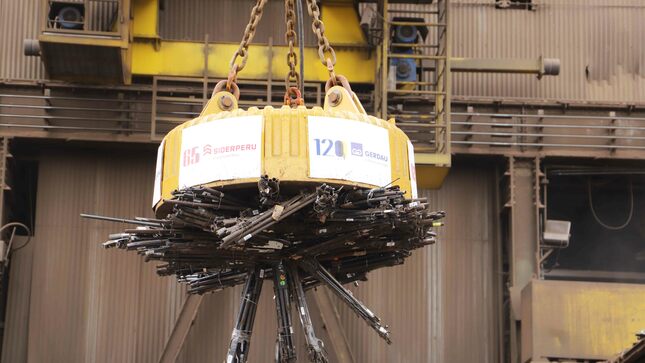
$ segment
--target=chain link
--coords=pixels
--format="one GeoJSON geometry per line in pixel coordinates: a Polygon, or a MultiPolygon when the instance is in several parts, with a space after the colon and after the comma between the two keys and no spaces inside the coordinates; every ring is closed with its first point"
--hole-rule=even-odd
{"type": "MultiPolygon", "coordinates": [[[[262,16],[264,7],[268,0],[257,0],[251,12],[251,15],[238,48],[231,59],[230,64],[230,71],[226,83],[226,88],[229,92],[234,86],[239,72],[244,69],[248,60],[248,48],[254,36],[259,22],[262,16]],[[242,58],[239,62],[237,58],[242,58]]],[[[292,93],[298,99],[295,91],[300,83],[300,75],[296,69],[297,63],[297,56],[294,49],[297,44],[297,35],[295,29],[295,0],[285,0],[285,20],[287,29],[285,33],[285,38],[289,47],[289,51],[287,54],[287,63],[289,71],[285,79],[285,86],[287,90],[285,98],[292,93]]],[[[320,18],[320,10],[316,0],[307,0],[308,12],[313,20],[312,25],[312,29],[317,38],[318,48],[318,53],[321,63],[327,67],[332,85],[336,85],[340,76],[337,77],[334,71],[334,67],[336,63],[336,54],[325,35],[325,29],[324,24],[320,18]]]]}
{"type": "Polygon", "coordinates": [[[230,67],[231,67],[227,81],[226,89],[230,91],[231,87],[231,84],[235,82],[237,78],[237,74],[245,67],[248,59],[248,48],[254,36],[258,24],[262,16],[263,9],[268,0],[257,0],[257,1],[251,12],[250,20],[245,29],[243,37],[238,48],[234,54],[230,62],[230,67]],[[241,56],[241,61],[237,64],[237,58],[241,56]]]}
{"type": "Polygon", "coordinates": [[[320,10],[317,4],[316,0],[307,0],[309,15],[313,17],[312,29],[317,38],[318,44],[318,51],[319,57],[323,65],[327,67],[331,79],[335,84],[336,77],[334,70],[334,66],[336,63],[336,54],[325,35],[325,28],[323,23],[320,18],[320,10]]]}
{"type": "Polygon", "coordinates": [[[285,79],[285,87],[287,91],[293,87],[299,87],[300,79],[300,75],[296,70],[297,60],[297,56],[294,48],[297,44],[297,35],[295,29],[295,22],[296,18],[295,11],[295,4],[294,0],[285,0],[285,15],[286,29],[285,38],[290,50],[287,54],[287,64],[289,68],[289,71],[285,79]]]}
{"type": "Polygon", "coordinates": [[[289,87],[286,91],[284,97],[284,105],[287,105],[293,108],[297,107],[298,106],[303,106],[305,105],[304,100],[302,97],[302,93],[298,87],[289,87]]]}

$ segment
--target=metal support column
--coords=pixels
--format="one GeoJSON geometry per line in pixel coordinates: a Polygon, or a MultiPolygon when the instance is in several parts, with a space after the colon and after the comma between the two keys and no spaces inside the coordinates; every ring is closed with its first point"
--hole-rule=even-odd
{"type": "Polygon", "coordinates": [[[388,91],[388,84],[389,62],[388,54],[389,52],[389,37],[390,31],[389,20],[389,13],[388,9],[389,5],[389,0],[383,0],[379,5],[383,7],[379,9],[382,16],[382,21],[383,37],[380,54],[380,64],[379,64],[381,73],[380,82],[380,94],[381,92],[380,101],[380,109],[378,115],[381,119],[387,119],[388,91]]]}
{"type": "Polygon", "coordinates": [[[7,177],[8,159],[12,157],[9,149],[10,137],[2,137],[0,140],[0,225],[5,223],[4,204],[4,192],[11,189],[7,182],[7,177]]]}
{"type": "Polygon", "coordinates": [[[186,300],[183,305],[182,309],[176,321],[172,331],[165,345],[161,356],[159,360],[160,363],[169,363],[176,362],[182,347],[193,323],[195,319],[203,298],[203,295],[188,295],[186,300]]]}
{"type": "Polygon", "coordinates": [[[509,225],[510,231],[510,241],[511,297],[514,315],[516,319],[520,319],[520,297],[521,291],[534,276],[536,272],[535,259],[538,243],[537,239],[538,233],[537,223],[538,219],[537,210],[535,206],[535,181],[534,170],[535,164],[533,160],[519,159],[511,157],[509,161],[512,184],[511,189],[512,196],[511,200],[509,225]]]}
{"type": "Polygon", "coordinates": [[[345,333],[344,327],[341,322],[341,317],[327,289],[321,288],[316,288],[310,295],[314,298],[311,302],[312,311],[325,328],[325,330],[328,335],[328,343],[330,358],[333,362],[344,363],[355,363],[349,341],[345,333]]]}
{"type": "Polygon", "coordinates": [[[510,349],[510,361],[514,363],[518,361],[520,349],[520,341],[521,327],[519,323],[521,316],[521,291],[537,274],[536,257],[539,244],[539,212],[542,204],[536,204],[539,200],[539,184],[535,182],[540,179],[539,164],[535,159],[520,159],[508,157],[508,168],[505,173],[507,189],[506,194],[506,226],[505,237],[508,252],[509,274],[508,282],[511,306],[509,321],[510,335],[509,339],[510,349]]]}

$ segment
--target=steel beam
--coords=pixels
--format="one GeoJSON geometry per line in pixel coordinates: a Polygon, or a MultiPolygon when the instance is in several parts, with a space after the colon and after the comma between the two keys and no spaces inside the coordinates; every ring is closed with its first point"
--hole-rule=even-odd
{"type": "Polygon", "coordinates": [[[166,342],[165,346],[159,361],[161,363],[175,363],[196,316],[203,299],[203,295],[190,294],[184,303],[181,311],[173,327],[171,334],[166,342]]]}
{"type": "Polygon", "coordinates": [[[331,354],[330,358],[336,357],[336,360],[331,360],[340,363],[355,363],[344,327],[341,322],[340,314],[337,310],[329,293],[326,288],[319,288],[312,292],[313,300],[310,306],[313,313],[318,313],[321,320],[326,331],[329,336],[328,347],[331,354]]]}
{"type": "Polygon", "coordinates": [[[511,198],[507,206],[510,210],[509,228],[511,284],[510,288],[513,317],[518,321],[521,317],[521,291],[531,280],[536,272],[536,257],[538,242],[537,243],[538,230],[534,191],[534,168],[535,164],[533,160],[519,159],[511,157],[509,163],[511,198]]]}
{"type": "MultiPolygon", "coordinates": [[[[450,68],[451,72],[468,72],[491,73],[535,74],[540,78],[543,76],[555,76],[559,75],[560,69],[560,59],[554,58],[545,58],[541,56],[537,58],[476,58],[450,57],[450,68]]],[[[422,60],[423,70],[434,70],[436,61],[426,59],[422,60]]]]}
{"type": "Polygon", "coordinates": [[[599,281],[633,283],[645,283],[645,273],[637,272],[606,271],[584,270],[561,269],[552,269],[549,271],[544,273],[545,277],[550,280],[571,280],[594,281],[599,281]]]}
{"type": "MultiPolygon", "coordinates": [[[[158,47],[149,42],[140,42],[136,41],[131,44],[132,52],[132,73],[136,75],[153,76],[161,75],[168,76],[193,77],[203,77],[204,71],[204,42],[174,41],[163,40],[158,47]]],[[[241,76],[245,79],[267,80],[270,76],[274,79],[282,79],[288,71],[288,66],[284,60],[288,51],[288,46],[271,46],[271,60],[267,56],[269,52],[269,46],[265,44],[253,44],[249,53],[248,63],[241,76]],[[269,74],[269,63],[272,69],[269,74]]],[[[376,64],[376,57],[372,56],[370,48],[363,46],[334,46],[338,60],[336,67],[336,73],[350,75],[353,83],[373,83],[376,64]]],[[[229,63],[221,61],[222,57],[228,58],[238,49],[238,44],[209,42],[208,46],[208,75],[215,78],[226,78],[229,71],[229,63]]],[[[329,77],[326,69],[318,62],[304,62],[306,82],[325,82],[329,77]]],[[[305,59],[318,59],[317,47],[304,47],[305,59]]]]}
{"type": "Polygon", "coordinates": [[[474,72],[497,73],[508,73],[535,74],[539,77],[546,75],[555,76],[559,75],[560,69],[560,59],[554,58],[545,58],[541,57],[531,59],[513,58],[492,58],[488,59],[482,58],[469,58],[451,57],[451,71],[456,72],[474,72]]]}

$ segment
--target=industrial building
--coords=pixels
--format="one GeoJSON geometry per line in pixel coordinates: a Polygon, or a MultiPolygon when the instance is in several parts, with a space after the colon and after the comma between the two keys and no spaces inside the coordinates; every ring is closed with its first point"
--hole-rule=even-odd
{"type": "MultiPolygon", "coordinates": [[[[436,243],[414,251],[405,264],[369,272],[367,281],[345,286],[389,324],[393,343],[388,346],[325,287],[308,292],[312,317],[332,362],[449,362],[645,362],[645,14],[645,3],[638,0],[317,0],[327,36],[337,55],[336,73],[346,76],[367,113],[386,120],[394,119],[413,144],[419,196],[428,197],[432,209],[447,212],[436,243]]],[[[81,212],[120,217],[155,217],[152,208],[156,155],[161,139],[173,128],[200,115],[217,83],[229,75],[229,59],[239,46],[254,0],[0,0],[0,221],[23,223],[27,228],[2,228],[3,261],[0,306],[1,362],[220,362],[225,360],[242,286],[190,298],[174,277],[157,277],[154,266],[135,254],[103,249],[100,244],[124,225],[80,218],[81,212]]],[[[240,108],[283,106],[284,78],[288,71],[284,1],[268,0],[249,50],[248,62],[238,78],[240,108]]],[[[304,0],[295,0],[303,14],[298,43],[303,45],[300,69],[305,106],[324,106],[328,73],[318,58],[318,44],[304,0]]],[[[249,362],[274,362],[277,329],[272,288],[264,288],[258,306],[249,362]]],[[[294,334],[299,363],[307,361],[302,336],[294,334]]],[[[294,146],[285,141],[281,146],[289,152],[294,146]]]]}

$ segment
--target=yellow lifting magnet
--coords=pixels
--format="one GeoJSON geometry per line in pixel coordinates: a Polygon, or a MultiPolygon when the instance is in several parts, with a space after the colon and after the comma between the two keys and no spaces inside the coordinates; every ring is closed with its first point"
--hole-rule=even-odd
{"type": "Polygon", "coordinates": [[[161,143],[157,179],[158,185],[154,209],[162,209],[164,199],[170,199],[173,191],[199,185],[213,187],[254,188],[262,175],[280,179],[281,185],[309,183],[317,185],[323,183],[371,188],[398,185],[408,198],[416,197],[413,152],[412,145],[405,133],[396,126],[393,119],[388,121],[367,115],[356,96],[346,84],[328,87],[323,107],[291,106],[239,109],[235,95],[227,90],[216,90],[200,116],[175,128],[167,134],[161,143]]]}
{"type": "Polygon", "coordinates": [[[172,207],[165,202],[172,198],[174,191],[196,186],[221,187],[226,190],[254,188],[262,176],[278,179],[283,186],[319,185],[324,182],[330,185],[370,188],[397,186],[404,192],[406,198],[417,198],[413,145],[408,138],[395,124],[393,119],[387,121],[368,115],[345,77],[334,73],[336,56],[324,33],[324,27],[315,1],[308,1],[313,21],[312,27],[318,39],[318,54],[330,77],[325,86],[325,98],[323,107],[306,108],[299,87],[301,79],[296,67],[297,57],[294,48],[296,41],[294,9],[290,1],[286,2],[287,41],[290,49],[286,60],[290,70],[285,79],[286,91],[282,108],[266,107],[262,109],[254,107],[244,110],[238,108],[240,92],[236,82],[238,73],[245,67],[249,52],[248,48],[267,0],[258,0],[240,45],[230,62],[230,72],[227,80],[220,81],[215,87],[213,94],[200,116],[173,129],[163,139],[158,152],[153,204],[157,216],[164,216],[172,207]]]}

